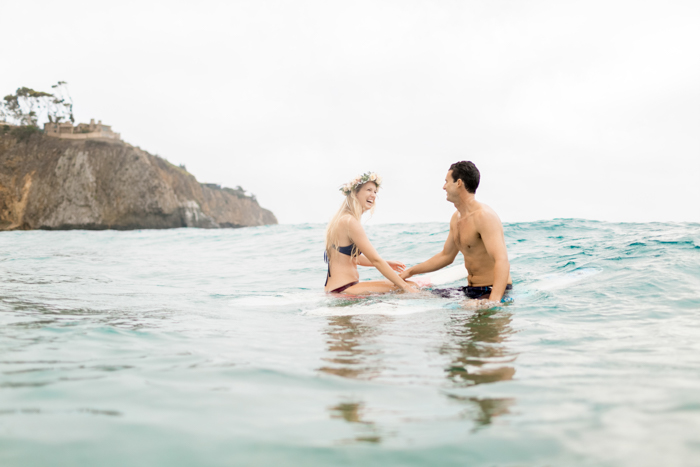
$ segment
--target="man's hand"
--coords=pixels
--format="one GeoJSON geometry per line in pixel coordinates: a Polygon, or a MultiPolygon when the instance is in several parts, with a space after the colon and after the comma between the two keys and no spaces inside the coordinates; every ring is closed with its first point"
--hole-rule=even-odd
{"type": "Polygon", "coordinates": [[[413,268],[409,268],[404,270],[398,276],[405,280],[413,276],[412,269],[413,268]]]}
{"type": "Polygon", "coordinates": [[[405,270],[406,268],[405,264],[399,261],[386,261],[389,266],[395,271],[400,273],[401,272],[405,270]]]}

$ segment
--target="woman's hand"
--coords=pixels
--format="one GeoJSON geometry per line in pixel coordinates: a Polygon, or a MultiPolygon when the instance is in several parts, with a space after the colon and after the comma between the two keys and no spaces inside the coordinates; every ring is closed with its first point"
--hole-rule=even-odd
{"type": "Polygon", "coordinates": [[[399,261],[394,261],[386,260],[387,264],[395,271],[400,273],[400,272],[404,271],[406,267],[405,264],[399,261]]]}
{"type": "Polygon", "coordinates": [[[405,293],[419,293],[420,291],[420,289],[414,284],[409,282],[405,283],[407,284],[406,287],[402,288],[405,293]]]}

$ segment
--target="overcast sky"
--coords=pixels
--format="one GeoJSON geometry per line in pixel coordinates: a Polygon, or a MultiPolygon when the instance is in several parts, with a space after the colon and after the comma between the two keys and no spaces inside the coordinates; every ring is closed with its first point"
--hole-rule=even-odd
{"type": "Polygon", "coordinates": [[[472,159],[483,173],[477,198],[495,208],[505,223],[562,217],[618,221],[700,221],[700,1],[535,1],[410,1],[136,1],[0,1],[0,95],[11,94],[21,85],[47,91],[58,80],[68,81],[78,122],[101,119],[130,143],[185,167],[201,181],[246,188],[283,223],[327,222],[343,200],[337,187],[367,169],[385,177],[373,223],[447,221],[453,211],[441,188],[450,163],[472,159]]]}

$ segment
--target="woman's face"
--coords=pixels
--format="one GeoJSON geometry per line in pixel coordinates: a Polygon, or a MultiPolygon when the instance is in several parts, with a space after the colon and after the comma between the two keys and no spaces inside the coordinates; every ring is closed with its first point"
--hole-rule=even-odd
{"type": "Polygon", "coordinates": [[[363,212],[371,209],[374,205],[376,200],[377,190],[377,185],[373,182],[368,182],[359,187],[356,196],[362,206],[363,212]]]}

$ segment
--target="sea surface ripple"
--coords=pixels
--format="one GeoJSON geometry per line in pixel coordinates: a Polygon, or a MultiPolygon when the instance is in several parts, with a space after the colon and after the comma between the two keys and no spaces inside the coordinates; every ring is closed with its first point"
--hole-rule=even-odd
{"type": "MultiPolygon", "coordinates": [[[[394,294],[358,299],[341,299],[324,295],[323,225],[283,225],[230,230],[0,232],[0,466],[88,465],[113,466],[345,465],[598,466],[700,466],[700,224],[678,223],[624,224],[568,219],[504,225],[514,284],[514,303],[480,313],[462,307],[460,302],[423,293],[417,297],[394,294]]],[[[366,229],[382,257],[416,264],[441,250],[448,228],[447,224],[377,224],[366,229]]],[[[362,279],[380,278],[377,271],[363,267],[362,279]]]]}

